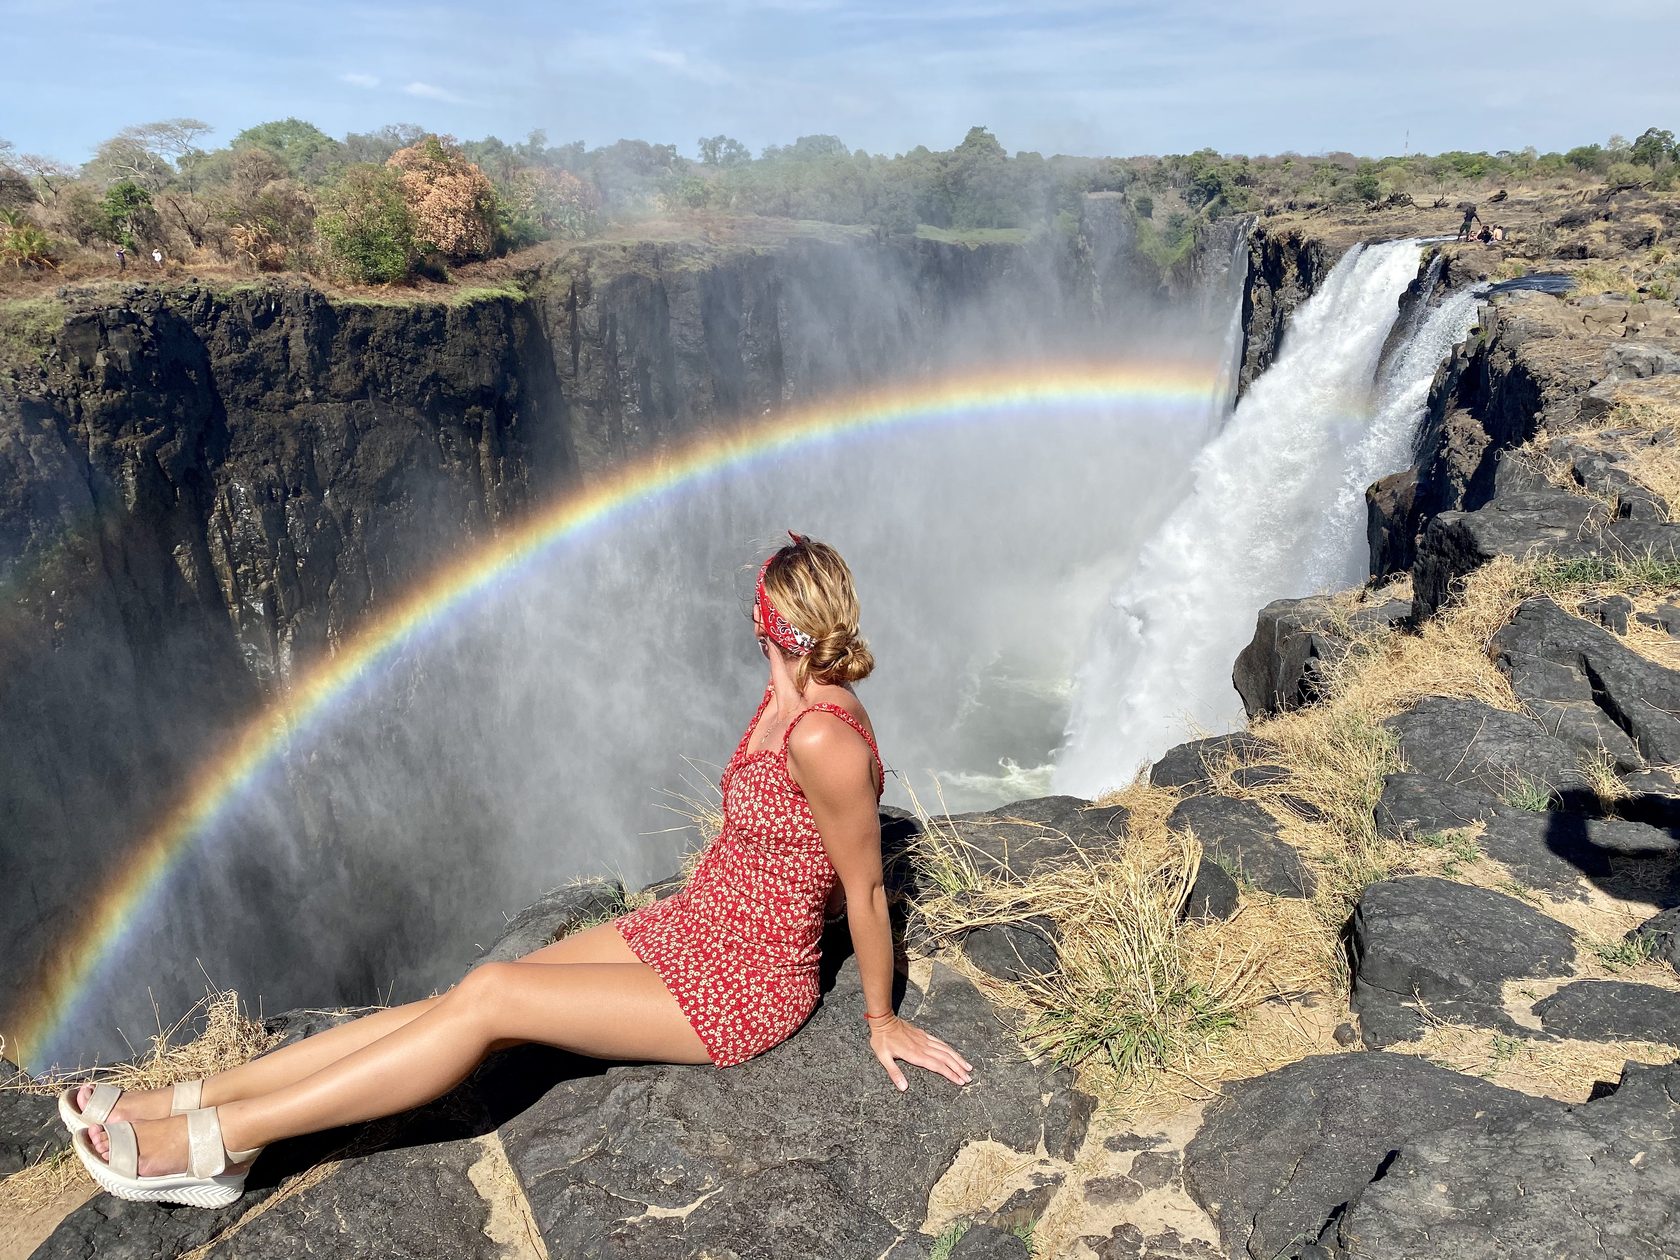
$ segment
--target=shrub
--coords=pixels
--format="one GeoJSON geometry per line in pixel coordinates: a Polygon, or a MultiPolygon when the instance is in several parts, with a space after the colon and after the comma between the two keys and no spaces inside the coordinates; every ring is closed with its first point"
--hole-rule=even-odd
{"type": "Polygon", "coordinates": [[[359,164],[348,169],[338,186],[334,189],[318,222],[319,234],[333,268],[347,278],[362,283],[385,284],[403,281],[413,274],[420,260],[421,244],[417,238],[415,218],[408,205],[400,173],[392,168],[359,164]]]}
{"type": "Polygon", "coordinates": [[[43,230],[18,209],[0,209],[0,261],[10,263],[14,268],[55,266],[53,241],[43,230]]]}
{"type": "Polygon", "coordinates": [[[156,237],[160,226],[150,193],[133,180],[121,180],[109,187],[99,205],[99,217],[96,230],[101,239],[133,249],[140,240],[156,237]]]}
{"type": "Polygon", "coordinates": [[[454,262],[487,257],[493,245],[496,216],[496,197],[493,185],[481,169],[467,160],[453,143],[434,135],[393,154],[386,165],[398,174],[405,200],[414,220],[414,235],[418,242],[454,262]]]}
{"type": "Polygon", "coordinates": [[[593,187],[570,172],[544,168],[527,168],[518,171],[497,198],[497,225],[500,245],[518,247],[546,239],[576,239],[587,235],[596,225],[600,202],[593,187]]]}

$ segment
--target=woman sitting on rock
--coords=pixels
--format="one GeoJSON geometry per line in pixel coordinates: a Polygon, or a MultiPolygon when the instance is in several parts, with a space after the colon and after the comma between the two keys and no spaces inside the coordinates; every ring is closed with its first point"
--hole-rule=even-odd
{"type": "Polygon", "coordinates": [[[826,904],[843,893],[862,983],[870,1048],[899,1090],[908,1086],[898,1060],[932,1070],[961,1085],[971,1080],[971,1065],[948,1044],[898,1018],[892,1011],[893,960],[877,808],[884,773],[867,715],[850,685],[868,675],[874,662],[858,631],[858,606],[848,566],[833,548],[794,534],[759,570],[753,630],[770,667],[767,692],[722,776],[723,824],[684,888],[673,896],[535,951],[516,962],[482,964],[446,994],[367,1015],[212,1077],[163,1090],[120,1092],[108,1085],[70,1087],[59,1098],[78,1155],[101,1186],[122,1198],[217,1206],[238,1198],[250,1163],[269,1142],[413,1109],[455,1087],[493,1050],[533,1041],[604,1059],[731,1066],[775,1046],[802,1025],[818,1001],[819,940],[826,904]]]}

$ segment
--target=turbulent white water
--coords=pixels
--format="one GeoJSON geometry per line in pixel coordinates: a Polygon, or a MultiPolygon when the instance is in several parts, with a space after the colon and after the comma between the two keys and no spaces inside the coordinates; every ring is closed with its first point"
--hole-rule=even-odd
{"type": "Polygon", "coordinates": [[[1052,778],[1055,789],[1089,796],[1126,783],[1138,769],[1184,738],[1235,729],[1245,716],[1231,682],[1232,662],[1253,633],[1257,611],[1271,600],[1357,584],[1365,575],[1364,490],[1370,481],[1403,465],[1435,371],[1451,346],[1465,335],[1475,318],[1476,296],[1464,293],[1429,311],[1377,380],[1382,350],[1395,321],[1399,297],[1417,274],[1419,243],[1399,241],[1351,250],[1294,316],[1274,365],[1253,384],[1224,428],[1195,461],[1192,488],[1149,542],[1110,599],[1074,685],[1069,719],[1052,778]]]}

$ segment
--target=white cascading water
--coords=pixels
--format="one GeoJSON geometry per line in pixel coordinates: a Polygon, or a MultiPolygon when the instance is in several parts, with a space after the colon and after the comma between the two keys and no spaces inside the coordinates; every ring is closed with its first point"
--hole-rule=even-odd
{"type": "Polygon", "coordinates": [[[1466,291],[1431,309],[1377,380],[1379,363],[1404,290],[1417,274],[1419,242],[1400,241],[1353,249],[1335,266],[1322,288],[1296,311],[1274,365],[1252,385],[1224,429],[1196,458],[1192,489],[1139,554],[1096,627],[1088,657],[1076,676],[1065,740],[1052,779],[1056,790],[1090,796],[1126,784],[1141,767],[1181,740],[1238,728],[1245,718],[1231,681],[1232,662],[1253,634],[1257,611],[1271,600],[1355,585],[1365,576],[1364,489],[1372,480],[1403,465],[1437,366],[1475,320],[1477,295],[1466,291]]]}

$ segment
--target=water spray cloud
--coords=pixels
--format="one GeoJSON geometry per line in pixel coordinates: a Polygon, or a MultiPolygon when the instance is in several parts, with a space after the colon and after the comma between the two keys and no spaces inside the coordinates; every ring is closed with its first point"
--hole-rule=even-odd
{"type": "Polygon", "coordinates": [[[82,1000],[106,967],[123,956],[125,941],[152,916],[173,873],[192,854],[229,833],[218,826],[281,761],[282,754],[350,702],[402,648],[414,645],[495,588],[515,580],[558,548],[575,544],[668,496],[689,492],[746,467],[880,431],[975,423],[1050,408],[1093,413],[1118,402],[1147,401],[1200,421],[1223,384],[1205,363],[1159,361],[1147,367],[1076,363],[918,383],[815,404],[768,421],[701,436],[641,458],[533,513],[469,554],[441,568],[404,597],[371,618],[355,637],[292,684],[197,772],[174,803],[131,848],[121,868],[90,889],[83,906],[13,1010],[0,1023],[10,1056],[38,1070],[51,1065],[57,1048],[88,1010],[82,1000]]]}

